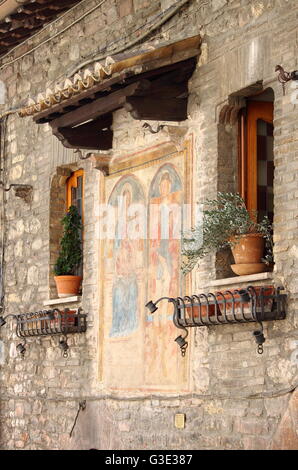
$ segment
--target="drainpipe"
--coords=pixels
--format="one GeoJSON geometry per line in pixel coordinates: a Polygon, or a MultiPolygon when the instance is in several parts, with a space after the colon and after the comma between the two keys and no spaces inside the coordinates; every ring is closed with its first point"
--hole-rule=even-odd
{"type": "Polygon", "coordinates": [[[11,14],[21,6],[29,0],[0,0],[0,21],[1,21],[11,14]]]}
{"type": "MultiPolygon", "coordinates": [[[[0,313],[3,314],[4,310],[4,265],[5,241],[6,233],[5,220],[6,216],[5,211],[5,191],[1,191],[0,198],[0,313]]],[[[4,169],[5,161],[4,157],[5,149],[5,140],[6,118],[0,120],[0,172],[1,180],[5,178],[5,167],[4,169]]]]}

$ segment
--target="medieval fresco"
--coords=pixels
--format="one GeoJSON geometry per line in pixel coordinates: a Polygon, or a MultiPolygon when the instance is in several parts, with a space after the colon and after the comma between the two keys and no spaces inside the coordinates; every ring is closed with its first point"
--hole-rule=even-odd
{"type": "Polygon", "coordinates": [[[105,179],[106,201],[114,215],[113,233],[104,241],[102,263],[104,327],[103,340],[103,380],[111,389],[170,390],[185,389],[187,381],[187,359],[182,357],[175,339],[180,333],[173,323],[173,306],[166,301],[159,304],[159,309],[152,315],[145,307],[146,302],[165,296],[176,297],[182,293],[182,280],[180,272],[180,238],[183,220],[182,207],[184,200],[183,184],[184,174],[184,153],[177,153],[173,156],[147,162],[133,171],[128,170],[105,179]]]}
{"type": "Polygon", "coordinates": [[[145,199],[140,184],[134,179],[130,177],[126,177],[119,182],[115,188],[110,199],[109,204],[115,208],[115,220],[116,224],[115,237],[113,244],[113,271],[115,275],[113,280],[112,299],[113,312],[111,329],[109,335],[111,337],[119,337],[128,335],[136,329],[138,325],[137,314],[138,307],[139,289],[137,276],[138,264],[143,265],[144,252],[143,247],[143,240],[133,240],[129,235],[129,222],[132,217],[129,213],[129,209],[133,203],[145,203],[145,199]],[[122,217],[118,217],[120,213],[122,217]]]}
{"type": "MultiPolygon", "coordinates": [[[[159,168],[150,186],[148,212],[150,234],[152,226],[156,231],[153,237],[149,239],[148,260],[148,298],[156,300],[164,296],[177,297],[180,292],[180,242],[179,238],[182,221],[181,212],[183,197],[181,180],[173,165],[167,164],[159,168]]],[[[159,304],[159,309],[153,314],[146,313],[145,342],[146,346],[145,355],[145,379],[147,385],[156,385],[160,383],[160,375],[164,384],[176,384],[178,379],[176,366],[177,356],[177,344],[173,341],[178,334],[172,320],[173,314],[173,306],[166,301],[159,304]]]]}
{"type": "Polygon", "coordinates": [[[109,211],[114,211],[114,231],[105,242],[104,255],[104,282],[103,287],[105,307],[105,334],[106,344],[111,344],[105,349],[106,377],[110,385],[119,384],[119,375],[121,375],[120,383],[137,386],[142,382],[141,377],[135,374],[135,366],[139,371],[141,367],[141,353],[136,359],[135,355],[142,350],[142,330],[140,312],[143,308],[144,302],[144,268],[146,256],[145,245],[145,237],[134,239],[129,233],[132,216],[130,208],[136,204],[145,205],[145,195],[139,180],[129,175],[118,179],[108,199],[109,211]]]}

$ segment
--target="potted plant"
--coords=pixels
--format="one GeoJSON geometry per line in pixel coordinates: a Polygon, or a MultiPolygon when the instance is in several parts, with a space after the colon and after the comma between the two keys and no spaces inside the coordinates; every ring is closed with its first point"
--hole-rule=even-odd
{"type": "Polygon", "coordinates": [[[219,192],[216,200],[206,200],[202,223],[191,230],[182,237],[182,255],[183,259],[182,270],[185,274],[193,269],[198,261],[210,252],[225,248],[230,247],[234,256],[235,264],[230,265],[233,272],[238,275],[252,274],[265,271],[273,261],[272,252],[272,228],[269,220],[266,216],[260,223],[256,222],[256,214],[250,214],[246,207],[244,200],[238,193],[223,193],[219,192]]]}
{"type": "Polygon", "coordinates": [[[82,260],[82,253],[80,233],[82,227],[80,214],[75,206],[70,206],[66,215],[62,218],[61,222],[63,226],[63,235],[60,244],[60,251],[54,269],[54,278],[56,283],[58,295],[59,298],[77,295],[79,292],[82,277],[75,274],[82,260]]]}

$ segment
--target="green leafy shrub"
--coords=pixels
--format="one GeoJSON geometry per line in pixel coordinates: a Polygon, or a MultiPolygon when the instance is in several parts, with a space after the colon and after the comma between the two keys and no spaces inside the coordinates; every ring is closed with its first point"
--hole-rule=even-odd
{"type": "Polygon", "coordinates": [[[60,250],[58,258],[54,268],[54,272],[56,276],[65,275],[74,275],[75,271],[79,266],[82,260],[82,252],[80,234],[82,226],[81,221],[81,217],[78,212],[78,209],[74,206],[70,206],[68,211],[61,221],[63,228],[63,235],[60,242],[60,250]]]}
{"type": "Polygon", "coordinates": [[[192,270],[198,261],[209,253],[215,251],[228,247],[232,247],[239,236],[251,233],[262,233],[265,239],[266,255],[263,261],[268,264],[273,262],[272,251],[272,227],[267,216],[259,223],[256,222],[256,213],[250,214],[246,207],[244,200],[238,193],[226,193],[218,192],[217,199],[205,201],[205,208],[203,212],[203,219],[201,224],[184,233],[182,239],[182,271],[185,274],[192,270]]]}

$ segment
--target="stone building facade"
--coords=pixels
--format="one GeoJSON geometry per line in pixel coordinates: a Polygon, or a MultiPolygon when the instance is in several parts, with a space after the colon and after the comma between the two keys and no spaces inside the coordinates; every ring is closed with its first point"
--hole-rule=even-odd
{"type": "MultiPolygon", "coordinates": [[[[170,0],[113,0],[106,2],[88,0],[80,3],[61,18],[24,42],[1,60],[0,77],[7,90],[6,102],[1,107],[1,181],[32,186],[32,191],[26,198],[12,190],[1,192],[2,294],[4,315],[38,311],[51,306],[81,308],[88,314],[87,333],[68,335],[69,357],[62,357],[57,337],[28,338],[24,359],[19,356],[15,348],[18,343],[13,321],[1,328],[1,369],[0,442],[3,449],[297,449],[297,372],[298,328],[296,315],[298,259],[297,183],[298,167],[298,129],[294,82],[286,84],[285,95],[274,68],[279,63],[288,71],[297,69],[298,3],[291,0],[194,0],[186,2],[170,0]],[[227,325],[191,329],[186,358],[178,356],[173,363],[168,342],[175,338],[173,330],[160,329],[161,338],[146,340],[145,308],[137,308],[138,320],[143,329],[132,342],[110,333],[108,282],[111,272],[102,270],[102,260],[106,255],[98,238],[98,209],[103,193],[110,194],[113,187],[121,178],[106,176],[96,168],[96,158],[79,159],[79,152],[65,148],[52,133],[50,124],[36,124],[31,117],[21,117],[14,111],[26,106],[27,101],[67,78],[76,67],[95,56],[112,56],[115,49],[121,54],[155,49],[197,35],[202,39],[195,70],[189,81],[187,119],[181,122],[150,122],[154,130],[160,123],[165,126],[156,134],[143,127],[146,120],[135,120],[125,108],[113,112],[113,141],[111,150],[103,153],[117,161],[124,156],[149,155],[140,170],[130,168],[130,174],[143,180],[148,189],[156,171],[166,165],[181,169],[191,204],[216,196],[217,191],[236,191],[238,183],[237,160],[237,124],[220,122],[220,112],[236,96],[250,96],[254,85],[274,95],[274,271],[248,280],[235,277],[225,271],[225,262],[213,256],[205,258],[193,272],[187,287],[191,293],[265,285],[283,286],[287,295],[286,320],[264,323],[265,342],[263,355],[258,355],[251,334],[254,328],[251,324],[227,325]],[[65,203],[65,182],[70,173],[84,169],[84,257],[82,295],[67,304],[56,298],[52,269],[56,258],[60,232],[59,223],[65,203]],[[186,415],[185,427],[179,430],[175,425],[176,414],[186,415]],[[80,403],[85,400],[86,408],[80,411],[74,430],[70,435],[80,403]],[[154,360],[158,361],[147,374],[145,360],[154,360]]],[[[150,281],[152,274],[143,259],[141,247],[138,271],[150,281]]]]}

